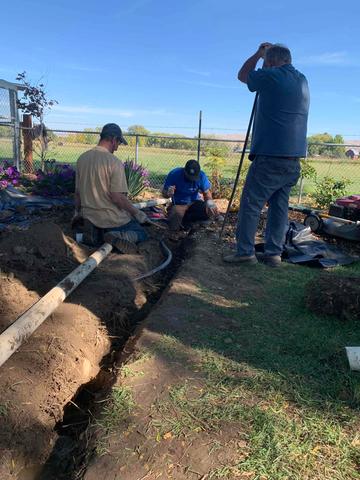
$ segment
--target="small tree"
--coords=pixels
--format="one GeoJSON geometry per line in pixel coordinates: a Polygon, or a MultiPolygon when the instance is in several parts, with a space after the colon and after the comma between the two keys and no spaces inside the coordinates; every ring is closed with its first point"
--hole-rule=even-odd
{"type": "Polygon", "coordinates": [[[215,198],[220,197],[222,192],[221,190],[222,170],[226,163],[226,159],[227,149],[222,145],[216,144],[210,146],[206,148],[206,157],[204,165],[210,169],[210,174],[212,186],[212,192],[215,198]]]}
{"type": "Polygon", "coordinates": [[[309,147],[308,148],[308,153],[310,157],[316,155],[335,158],[338,157],[344,157],[345,153],[345,148],[339,145],[335,146],[327,145],[330,144],[343,144],[344,140],[341,135],[337,135],[333,136],[327,133],[313,135],[308,138],[309,147]],[[317,145],[313,145],[314,142],[317,145]]]}
{"type": "Polygon", "coordinates": [[[38,120],[40,125],[38,129],[34,129],[35,137],[39,139],[40,147],[40,155],[42,166],[46,158],[46,154],[49,140],[44,122],[44,115],[46,111],[51,109],[54,105],[58,103],[56,100],[51,100],[47,98],[43,83],[32,85],[26,76],[26,71],[18,74],[16,78],[17,81],[21,82],[24,87],[23,95],[17,102],[18,108],[25,114],[31,115],[38,120]]]}
{"type": "MultiPolygon", "coordinates": [[[[149,135],[150,131],[145,128],[144,126],[140,125],[133,125],[128,127],[127,134],[136,135],[149,135]]],[[[147,143],[147,138],[141,137],[139,137],[139,146],[145,146],[147,143]]],[[[134,144],[135,146],[135,138],[131,137],[128,140],[128,144],[133,146],[134,144]]]]}

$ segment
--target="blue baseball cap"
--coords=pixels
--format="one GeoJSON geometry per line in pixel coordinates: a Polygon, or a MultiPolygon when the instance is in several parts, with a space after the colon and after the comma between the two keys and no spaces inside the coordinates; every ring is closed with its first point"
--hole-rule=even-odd
{"type": "Polygon", "coordinates": [[[100,134],[100,138],[110,138],[114,137],[119,140],[120,144],[128,145],[127,141],[124,139],[121,128],[116,124],[114,123],[109,123],[105,125],[104,125],[100,134]]]}

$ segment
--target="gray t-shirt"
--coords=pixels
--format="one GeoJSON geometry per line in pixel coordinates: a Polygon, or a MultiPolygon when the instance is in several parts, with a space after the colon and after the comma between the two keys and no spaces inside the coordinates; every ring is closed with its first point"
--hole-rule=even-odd
{"type": "Polygon", "coordinates": [[[307,131],[307,122],[310,98],[308,84],[304,75],[298,71],[292,65],[288,64],[280,67],[263,68],[251,71],[248,76],[247,83],[249,90],[259,92],[257,106],[255,114],[250,155],[260,155],[292,157],[306,157],[307,143],[306,139],[307,131]]]}

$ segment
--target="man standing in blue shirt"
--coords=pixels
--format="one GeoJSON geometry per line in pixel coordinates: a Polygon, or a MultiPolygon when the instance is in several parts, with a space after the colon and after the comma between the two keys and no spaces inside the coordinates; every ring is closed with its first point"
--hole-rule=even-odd
{"type": "Polygon", "coordinates": [[[236,232],[237,252],[224,257],[224,261],[236,264],[257,263],[254,246],[256,232],[261,211],[265,204],[268,203],[267,223],[265,233],[265,252],[261,260],[267,265],[275,267],[281,265],[281,257],[288,221],[288,204],[291,187],[297,184],[300,173],[300,158],[306,156],[307,145],[306,140],[309,103],[309,91],[306,77],[291,65],[291,54],[288,48],[277,44],[262,43],[255,54],[247,60],[239,71],[238,78],[241,82],[246,83],[251,92],[258,91],[258,99],[255,113],[250,154],[249,158],[252,162],[243,188],[236,232]],[[264,67],[255,71],[256,64],[262,58],[264,58],[264,67]]]}
{"type": "Polygon", "coordinates": [[[211,184],[206,175],[200,168],[199,163],[195,160],[189,160],[184,167],[179,167],[170,171],[166,178],[162,193],[167,198],[171,198],[172,204],[169,213],[169,228],[172,230],[178,230],[183,225],[186,229],[192,222],[199,221],[204,221],[217,216],[217,209],[210,190],[211,184]]]}

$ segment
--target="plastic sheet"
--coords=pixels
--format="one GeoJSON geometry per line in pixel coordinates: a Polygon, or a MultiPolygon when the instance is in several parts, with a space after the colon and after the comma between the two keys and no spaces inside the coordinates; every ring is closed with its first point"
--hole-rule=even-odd
{"type": "Polygon", "coordinates": [[[296,264],[303,264],[325,268],[330,268],[341,265],[347,265],[352,263],[356,260],[344,252],[335,245],[331,245],[313,235],[310,228],[303,225],[297,222],[291,222],[286,236],[286,240],[284,248],[284,257],[290,262],[296,264]]]}
{"type": "Polygon", "coordinates": [[[4,230],[11,224],[15,224],[21,228],[26,228],[30,225],[33,215],[45,210],[50,210],[55,206],[73,205],[74,203],[73,199],[64,197],[51,198],[26,194],[15,188],[15,187],[10,186],[5,189],[0,190],[0,231],[4,230]]]}

